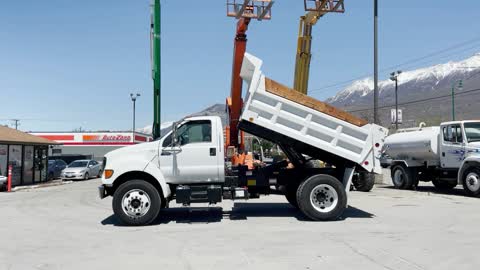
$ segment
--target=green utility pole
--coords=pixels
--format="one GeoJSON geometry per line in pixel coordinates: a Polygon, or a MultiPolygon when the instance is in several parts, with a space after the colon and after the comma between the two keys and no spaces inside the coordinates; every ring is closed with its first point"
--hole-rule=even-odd
{"type": "Polygon", "coordinates": [[[152,53],[152,74],[154,90],[154,117],[152,131],[153,139],[156,139],[160,137],[161,106],[161,7],[160,0],[153,0],[152,15],[151,29],[152,53]]]}
{"type": "Polygon", "coordinates": [[[458,86],[459,89],[463,88],[463,80],[457,80],[452,83],[452,89],[451,93],[452,101],[452,121],[455,121],[455,88],[458,86]]]}

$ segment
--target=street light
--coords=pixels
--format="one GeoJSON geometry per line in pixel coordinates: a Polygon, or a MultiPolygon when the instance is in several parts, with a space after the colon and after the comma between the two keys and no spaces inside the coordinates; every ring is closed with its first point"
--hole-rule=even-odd
{"type": "Polygon", "coordinates": [[[131,93],[130,92],[130,96],[133,103],[133,119],[132,136],[132,142],[135,142],[135,119],[136,101],[139,96],[140,98],[140,94],[138,93],[135,94],[131,93]]]}
{"type": "Polygon", "coordinates": [[[398,71],[392,72],[390,75],[390,79],[393,81],[395,81],[395,127],[397,131],[398,129],[398,76],[403,72],[399,70],[398,71]]]}

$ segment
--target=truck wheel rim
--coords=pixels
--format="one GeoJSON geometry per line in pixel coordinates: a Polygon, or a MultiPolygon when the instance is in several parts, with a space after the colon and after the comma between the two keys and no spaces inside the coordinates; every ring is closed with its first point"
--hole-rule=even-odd
{"type": "Polygon", "coordinates": [[[476,173],[472,172],[468,174],[466,178],[466,185],[469,190],[475,192],[479,190],[480,186],[480,182],[479,175],[476,173]]]}
{"type": "Polygon", "coordinates": [[[404,182],[404,175],[402,171],[400,170],[396,170],[394,173],[394,175],[393,180],[395,185],[398,186],[402,186],[402,185],[404,182]]]}
{"type": "Polygon", "coordinates": [[[138,189],[134,189],[129,191],[123,196],[122,201],[122,208],[126,215],[133,218],[138,218],[143,216],[149,211],[151,204],[150,198],[147,193],[142,190],[138,189]]]}
{"type": "Polygon", "coordinates": [[[315,187],[311,192],[310,197],[312,206],[318,211],[324,213],[330,212],[335,208],[338,203],[338,194],[335,189],[331,186],[326,184],[322,184],[315,187]]]}

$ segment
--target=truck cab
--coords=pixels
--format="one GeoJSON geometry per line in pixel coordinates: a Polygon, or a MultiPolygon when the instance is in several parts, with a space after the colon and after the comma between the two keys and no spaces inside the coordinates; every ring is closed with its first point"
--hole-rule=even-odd
{"type": "Polygon", "coordinates": [[[192,117],[175,124],[173,129],[160,139],[159,146],[159,165],[167,183],[175,184],[210,183],[223,183],[225,178],[223,130],[222,123],[220,117],[203,116],[201,117],[192,117]]]}
{"type": "Polygon", "coordinates": [[[478,153],[480,149],[480,121],[456,121],[454,122],[449,122],[443,123],[440,127],[439,142],[440,140],[440,159],[441,167],[446,169],[453,168],[459,168],[465,159],[472,154],[478,153]]]}

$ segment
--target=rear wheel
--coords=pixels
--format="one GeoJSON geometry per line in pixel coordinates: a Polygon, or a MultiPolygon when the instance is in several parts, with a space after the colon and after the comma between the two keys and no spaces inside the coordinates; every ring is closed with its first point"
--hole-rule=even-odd
{"type": "Polygon", "coordinates": [[[358,175],[352,182],[356,190],[364,192],[368,192],[372,190],[374,186],[375,182],[375,176],[373,173],[363,172],[359,172],[358,175]]]}
{"type": "Polygon", "coordinates": [[[329,175],[315,175],[305,180],[298,188],[297,193],[297,201],[299,208],[305,216],[312,220],[317,221],[333,220],[339,217],[344,211],[347,205],[347,195],[344,187],[339,180],[329,175]]]}
{"type": "Polygon", "coordinates": [[[412,168],[408,168],[404,165],[397,165],[392,168],[391,172],[391,176],[394,187],[400,189],[410,189],[412,186],[414,181],[413,181],[415,176],[414,171],[412,168]]]}
{"type": "Polygon", "coordinates": [[[438,189],[443,190],[450,190],[456,187],[457,186],[457,182],[451,181],[446,181],[438,180],[434,179],[436,180],[432,180],[433,185],[438,189]]]}
{"type": "Polygon", "coordinates": [[[463,187],[466,193],[470,196],[479,197],[480,195],[480,170],[477,168],[470,168],[465,171],[463,175],[462,180],[463,187]]]}
{"type": "Polygon", "coordinates": [[[147,225],[154,221],[158,215],[161,208],[161,198],[159,193],[153,185],[143,180],[131,180],[124,183],[118,187],[113,196],[112,205],[114,213],[120,220],[123,224],[133,226],[140,226],[147,225]]]}

